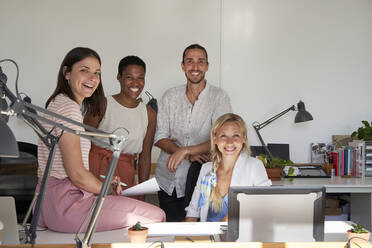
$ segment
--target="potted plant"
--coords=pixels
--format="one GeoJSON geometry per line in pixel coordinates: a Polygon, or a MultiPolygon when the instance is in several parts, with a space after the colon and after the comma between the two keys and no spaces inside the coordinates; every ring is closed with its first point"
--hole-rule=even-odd
{"type": "MultiPolygon", "coordinates": [[[[366,241],[368,241],[370,237],[370,232],[362,227],[362,225],[358,224],[352,224],[352,226],[353,228],[347,231],[347,234],[348,240],[354,239],[355,237],[359,237],[355,239],[359,239],[366,241]]],[[[358,240],[354,240],[356,241],[358,240]]]]}
{"type": "Polygon", "coordinates": [[[267,173],[270,180],[271,179],[273,181],[277,181],[281,179],[283,168],[288,165],[288,166],[292,166],[293,164],[294,163],[290,160],[288,160],[282,159],[278,157],[274,157],[272,160],[268,159],[268,156],[264,154],[260,154],[258,158],[263,162],[267,173]]]}
{"type": "Polygon", "coordinates": [[[372,141],[372,121],[370,125],[368,122],[368,121],[363,120],[362,123],[364,124],[364,128],[363,126],[358,128],[358,130],[353,132],[351,135],[352,138],[356,138],[360,140],[371,141],[372,141]]]}
{"type": "Polygon", "coordinates": [[[140,221],[137,222],[137,223],[128,229],[128,235],[132,243],[145,243],[148,233],[148,228],[141,225],[140,221]]]}

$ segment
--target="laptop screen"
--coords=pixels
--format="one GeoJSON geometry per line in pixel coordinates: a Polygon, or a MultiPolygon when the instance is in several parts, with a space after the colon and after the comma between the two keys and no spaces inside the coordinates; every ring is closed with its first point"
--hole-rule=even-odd
{"type": "Polygon", "coordinates": [[[17,222],[15,203],[15,201],[13,197],[7,197],[1,196],[0,199],[0,221],[3,223],[4,227],[2,234],[2,243],[3,245],[8,244],[19,244],[19,236],[17,222]]]}

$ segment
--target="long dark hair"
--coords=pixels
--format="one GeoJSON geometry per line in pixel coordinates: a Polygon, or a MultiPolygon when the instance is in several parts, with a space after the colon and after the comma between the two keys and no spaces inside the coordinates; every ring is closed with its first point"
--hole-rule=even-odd
{"type": "MultiPolygon", "coordinates": [[[[74,64],[88,57],[93,57],[97,59],[101,66],[101,60],[98,54],[93,50],[89,48],[83,47],[76,47],[67,53],[64,59],[61,64],[58,75],[56,88],[53,93],[48,99],[45,106],[47,108],[50,103],[57,95],[62,93],[69,97],[71,100],[76,101],[75,97],[65,77],[64,73],[70,72],[74,64]],[[65,65],[67,69],[64,71],[65,65]]],[[[101,77],[100,78],[100,83],[95,91],[92,96],[83,100],[83,112],[88,113],[94,115],[99,115],[104,112],[104,104],[103,106],[104,98],[104,92],[101,77]]]]}

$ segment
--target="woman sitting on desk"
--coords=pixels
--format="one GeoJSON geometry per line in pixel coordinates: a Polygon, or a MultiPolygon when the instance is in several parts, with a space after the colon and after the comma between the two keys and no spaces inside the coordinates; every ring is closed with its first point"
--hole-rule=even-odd
{"type": "Polygon", "coordinates": [[[228,113],[218,118],[212,128],[211,133],[211,161],[203,165],[190,204],[186,209],[187,210],[186,221],[197,221],[198,217],[202,221],[226,221],[228,209],[228,190],[230,186],[270,186],[272,182],[268,179],[263,163],[259,160],[249,156],[249,152],[247,146],[247,133],[246,126],[242,118],[236,114],[228,113]]]}
{"type": "MultiPolygon", "coordinates": [[[[56,148],[49,179],[38,225],[60,232],[76,232],[82,223],[102,186],[102,182],[89,171],[88,158],[90,147],[90,141],[68,132],[64,132],[61,137],[56,148]]],[[[81,123],[83,119],[81,108],[87,113],[101,113],[100,103],[104,96],[101,81],[101,60],[96,52],[88,48],[77,47],[71,50],[64,59],[60,67],[56,89],[46,103],[46,109],[81,123]]],[[[97,223],[97,231],[102,231],[116,229],[132,225],[139,221],[143,223],[160,222],[165,220],[165,213],[159,208],[141,201],[121,196],[115,196],[121,194],[120,179],[116,176],[112,181],[113,195],[107,196],[103,205],[101,215],[97,223]]],[[[38,146],[38,158],[39,166],[38,171],[39,183],[37,188],[39,192],[41,178],[44,173],[50,150],[43,142],[39,141],[38,146]]],[[[47,117],[65,126],[75,130],[85,130],[81,127],[53,117],[47,117]]],[[[61,135],[61,130],[45,123],[44,127],[56,136],[61,135]]]]}

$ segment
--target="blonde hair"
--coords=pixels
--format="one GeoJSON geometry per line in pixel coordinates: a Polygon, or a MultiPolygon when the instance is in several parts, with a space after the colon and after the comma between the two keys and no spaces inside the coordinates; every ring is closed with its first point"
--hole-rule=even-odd
{"type": "MultiPolygon", "coordinates": [[[[219,129],[225,124],[229,122],[235,123],[239,126],[242,136],[246,141],[243,145],[240,153],[246,153],[250,156],[250,151],[247,143],[247,130],[246,125],[243,119],[239,115],[232,113],[228,113],[219,117],[215,122],[212,128],[211,133],[211,160],[213,164],[213,171],[217,173],[217,169],[221,166],[222,162],[222,155],[214,141],[214,137],[216,136],[219,129]]],[[[212,208],[214,212],[220,212],[222,209],[222,203],[221,196],[214,186],[208,201],[212,202],[212,208]]],[[[218,185],[218,180],[217,183],[218,185]]]]}

